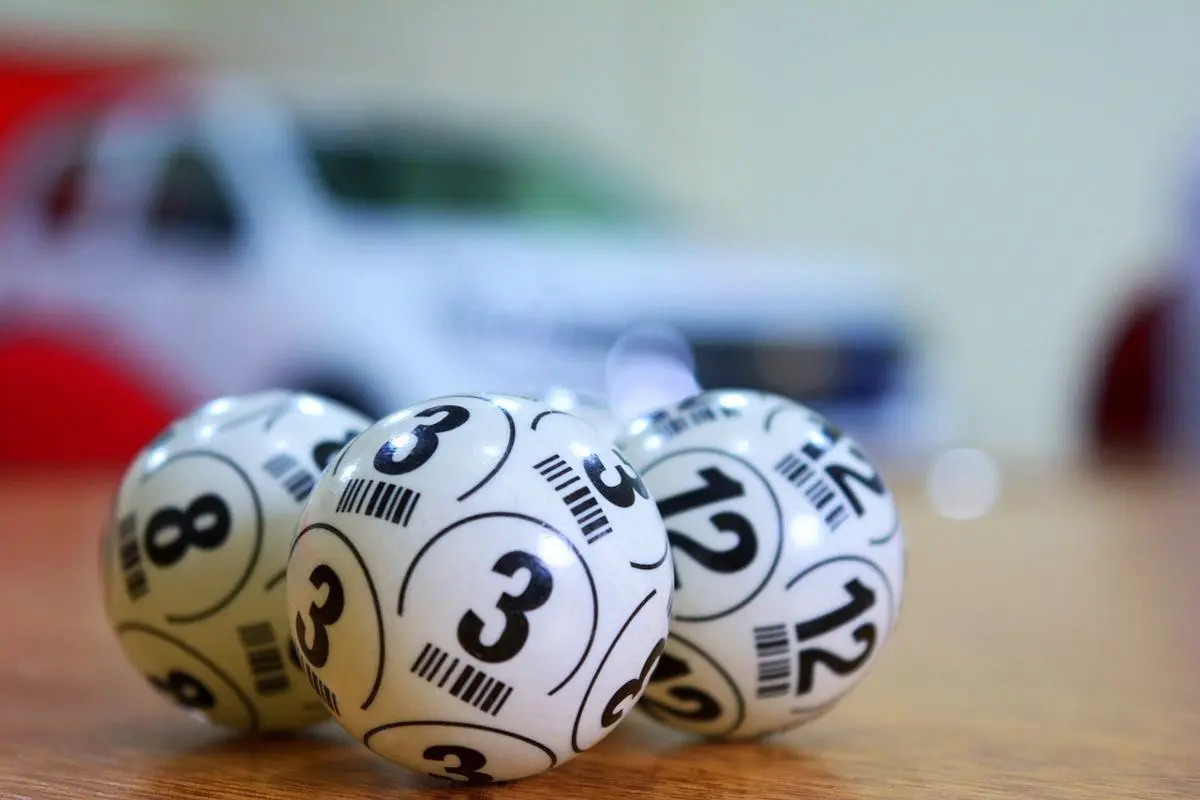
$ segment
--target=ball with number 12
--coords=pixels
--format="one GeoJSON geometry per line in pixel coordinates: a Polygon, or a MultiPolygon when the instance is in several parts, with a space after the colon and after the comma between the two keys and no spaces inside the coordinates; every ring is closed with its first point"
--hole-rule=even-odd
{"type": "Polygon", "coordinates": [[[664,519],[673,553],[675,598],[669,641],[640,707],[670,726],[711,737],[749,738],[797,727],[827,712],[868,673],[898,620],[904,580],[904,536],[893,500],[875,466],[855,442],[814,410],[782,397],[747,390],[711,390],[630,422],[616,443],[641,473],[664,519]]]}

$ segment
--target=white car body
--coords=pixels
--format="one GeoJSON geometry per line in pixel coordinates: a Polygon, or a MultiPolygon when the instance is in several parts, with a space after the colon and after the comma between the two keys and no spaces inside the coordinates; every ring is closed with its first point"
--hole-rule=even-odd
{"type": "Polygon", "coordinates": [[[622,333],[639,324],[665,325],[683,334],[695,351],[697,377],[737,380],[755,371],[750,361],[764,354],[784,361],[771,373],[784,378],[799,373],[792,349],[820,358],[852,354],[853,342],[866,340],[897,348],[900,366],[889,363],[887,385],[868,397],[812,402],[871,446],[906,451],[926,447],[942,428],[927,370],[908,340],[906,316],[889,281],[877,271],[845,262],[803,263],[791,256],[733,251],[655,230],[538,226],[497,216],[366,210],[341,204],[325,190],[297,132],[293,108],[239,81],[190,75],[151,83],[90,119],[86,146],[70,139],[77,130],[60,119],[30,130],[26,148],[4,184],[6,204],[0,222],[0,336],[6,326],[95,331],[131,366],[187,403],[281,384],[341,396],[376,414],[437,394],[489,390],[540,393],[556,385],[611,398],[620,390],[607,380],[607,356],[622,333]],[[166,172],[201,158],[232,209],[237,235],[217,245],[187,228],[187,215],[163,196],[166,172]],[[46,215],[47,197],[63,179],[67,157],[77,158],[62,219],[46,215]],[[173,221],[169,230],[148,223],[152,216],[173,221]]]}

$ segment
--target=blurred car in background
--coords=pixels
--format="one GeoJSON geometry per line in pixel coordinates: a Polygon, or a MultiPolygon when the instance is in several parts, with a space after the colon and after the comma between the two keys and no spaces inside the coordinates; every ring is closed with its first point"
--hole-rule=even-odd
{"type": "Polygon", "coordinates": [[[47,117],[28,130],[2,186],[5,203],[0,214],[0,339],[29,333],[97,343],[183,409],[215,395],[282,385],[325,394],[377,415],[426,397],[476,388],[540,394],[553,385],[611,397],[607,357],[628,330],[663,325],[683,337],[689,369],[702,386],[743,386],[780,392],[817,407],[873,447],[907,450],[926,446],[941,426],[935,394],[891,285],[880,273],[851,263],[804,263],[788,256],[732,251],[680,234],[604,172],[497,133],[433,123],[309,109],[225,76],[179,75],[151,80],[95,113],[47,117]]]}

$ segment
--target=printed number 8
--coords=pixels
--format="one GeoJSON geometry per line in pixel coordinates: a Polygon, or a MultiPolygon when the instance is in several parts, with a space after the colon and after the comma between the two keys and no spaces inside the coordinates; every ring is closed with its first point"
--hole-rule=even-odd
{"type": "Polygon", "coordinates": [[[168,567],[180,561],[192,546],[209,551],[225,543],[231,531],[231,514],[229,508],[219,496],[209,493],[198,497],[183,510],[175,507],[162,508],[152,515],[146,526],[144,537],[146,554],[151,562],[160,567],[168,567]],[[171,537],[164,536],[168,531],[175,532],[171,537]]]}
{"type": "Polygon", "coordinates": [[[216,700],[213,694],[206,686],[193,676],[181,670],[169,670],[164,679],[150,675],[149,680],[157,689],[170,697],[179,705],[186,708],[204,710],[212,709],[216,704],[216,700]]]}

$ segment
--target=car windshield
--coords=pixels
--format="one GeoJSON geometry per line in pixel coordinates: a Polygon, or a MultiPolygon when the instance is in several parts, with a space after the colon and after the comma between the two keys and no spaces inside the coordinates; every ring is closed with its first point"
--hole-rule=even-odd
{"type": "Polygon", "coordinates": [[[456,132],[426,127],[405,127],[390,123],[351,128],[309,123],[301,126],[302,141],[321,189],[338,205],[373,211],[394,211],[526,221],[549,221],[642,228],[659,216],[629,186],[615,185],[599,176],[600,170],[542,147],[517,147],[456,132]]]}

